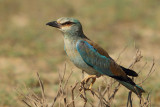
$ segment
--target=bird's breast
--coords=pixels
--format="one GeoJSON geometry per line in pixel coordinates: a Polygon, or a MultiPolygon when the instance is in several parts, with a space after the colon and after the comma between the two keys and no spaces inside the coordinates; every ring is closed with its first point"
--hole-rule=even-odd
{"type": "Polygon", "coordinates": [[[70,59],[77,67],[81,68],[86,66],[86,65],[79,53],[76,48],[76,41],[72,40],[72,41],[67,40],[63,41],[65,42],[65,50],[67,54],[70,59]]]}
{"type": "Polygon", "coordinates": [[[76,40],[72,40],[72,41],[65,39],[67,40],[64,40],[65,49],[66,53],[70,59],[74,64],[75,66],[83,70],[87,73],[91,75],[98,75],[96,71],[85,63],[84,61],[77,50],[76,45],[77,41],[76,40]]]}

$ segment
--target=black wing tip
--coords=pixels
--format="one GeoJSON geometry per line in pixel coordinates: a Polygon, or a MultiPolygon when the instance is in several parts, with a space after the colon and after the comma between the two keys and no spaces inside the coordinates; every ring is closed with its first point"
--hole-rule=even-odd
{"type": "Polygon", "coordinates": [[[130,69],[128,69],[122,66],[120,66],[123,71],[129,76],[138,77],[138,74],[134,71],[130,69]]]}

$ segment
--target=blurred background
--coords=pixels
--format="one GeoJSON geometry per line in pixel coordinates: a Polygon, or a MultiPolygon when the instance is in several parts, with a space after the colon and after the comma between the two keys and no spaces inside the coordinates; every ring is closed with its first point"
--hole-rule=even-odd
{"type": "MultiPolygon", "coordinates": [[[[33,88],[36,93],[40,93],[40,89],[38,83],[35,73],[39,72],[44,83],[45,89],[47,91],[46,95],[48,99],[53,99],[56,93],[58,86],[58,75],[57,71],[63,70],[65,62],[67,66],[67,74],[73,69],[73,76],[70,82],[80,81],[79,73],[81,76],[81,71],[73,66],[69,61],[64,51],[63,36],[58,30],[45,25],[47,22],[56,20],[61,17],[73,17],[79,19],[83,26],[84,32],[89,38],[97,43],[101,46],[115,59],[116,59],[121,51],[127,46],[125,52],[121,55],[119,63],[120,63],[127,68],[132,61],[137,49],[140,49],[143,56],[142,62],[138,63],[134,68],[134,70],[139,71],[147,61],[146,66],[140,75],[144,79],[151,65],[153,57],[154,57],[156,64],[156,70],[147,81],[143,84],[143,88],[148,91],[151,91],[151,99],[154,106],[160,105],[160,83],[159,79],[160,73],[159,71],[160,57],[160,0],[100,0],[81,0],[77,1],[73,0],[0,0],[0,71],[0,106],[10,106],[15,107],[24,105],[17,99],[15,88],[21,84],[25,83],[27,87],[33,88]]],[[[116,98],[115,105],[123,106],[127,102],[122,102],[123,98],[127,100],[127,89],[121,87],[121,91],[125,94],[119,94],[116,98]]],[[[93,86],[97,87],[97,83],[93,86]]]]}

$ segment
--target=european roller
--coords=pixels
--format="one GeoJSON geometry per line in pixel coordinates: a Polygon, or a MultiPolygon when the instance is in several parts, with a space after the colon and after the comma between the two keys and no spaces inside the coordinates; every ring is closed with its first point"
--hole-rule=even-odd
{"type": "Polygon", "coordinates": [[[119,82],[124,86],[139,96],[140,95],[144,92],[143,88],[135,84],[128,76],[130,76],[137,77],[138,75],[135,71],[131,70],[119,65],[110,57],[106,51],[97,44],[84,35],[81,23],[76,19],[73,18],[64,17],[60,18],[56,21],[53,21],[46,24],[47,25],[57,28],[63,33],[64,39],[64,48],[66,52],[67,56],[68,56],[75,66],[89,74],[88,78],[85,78],[84,81],[88,81],[88,79],[92,78],[92,81],[90,87],[90,90],[97,77],[99,77],[103,75],[106,75],[117,80],[119,82]]]}

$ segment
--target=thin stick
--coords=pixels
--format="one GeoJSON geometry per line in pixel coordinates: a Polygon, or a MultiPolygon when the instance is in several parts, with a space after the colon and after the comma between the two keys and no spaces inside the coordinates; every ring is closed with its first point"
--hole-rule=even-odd
{"type": "Polygon", "coordinates": [[[131,98],[132,92],[130,91],[128,95],[127,106],[128,107],[129,107],[130,104],[130,107],[132,107],[132,99],[131,98]]]}
{"type": "Polygon", "coordinates": [[[146,79],[142,79],[144,80],[140,83],[139,84],[145,83],[144,82],[148,79],[146,78],[150,78],[149,77],[155,70],[156,69],[153,70],[155,63],[154,58],[150,69],[150,70],[145,78],[146,79]]]}
{"type": "Polygon", "coordinates": [[[74,96],[74,91],[76,87],[78,84],[78,83],[77,81],[72,89],[72,99],[73,103],[72,101],[73,107],[75,107],[74,96]]]}
{"type": "Polygon", "coordinates": [[[118,91],[120,86],[120,83],[118,83],[118,84],[115,88],[112,95],[109,97],[109,100],[113,99],[118,91]]]}
{"type": "Polygon", "coordinates": [[[119,54],[116,60],[117,61],[118,61],[123,52],[127,49],[128,45],[127,44],[119,54]]]}
{"type": "Polygon", "coordinates": [[[73,72],[73,70],[72,70],[67,79],[64,85],[63,91],[65,89],[70,78],[73,72]]]}
{"type": "Polygon", "coordinates": [[[43,84],[41,80],[38,72],[37,71],[37,75],[41,89],[41,93],[43,102],[45,102],[44,87],[43,84]]]}

